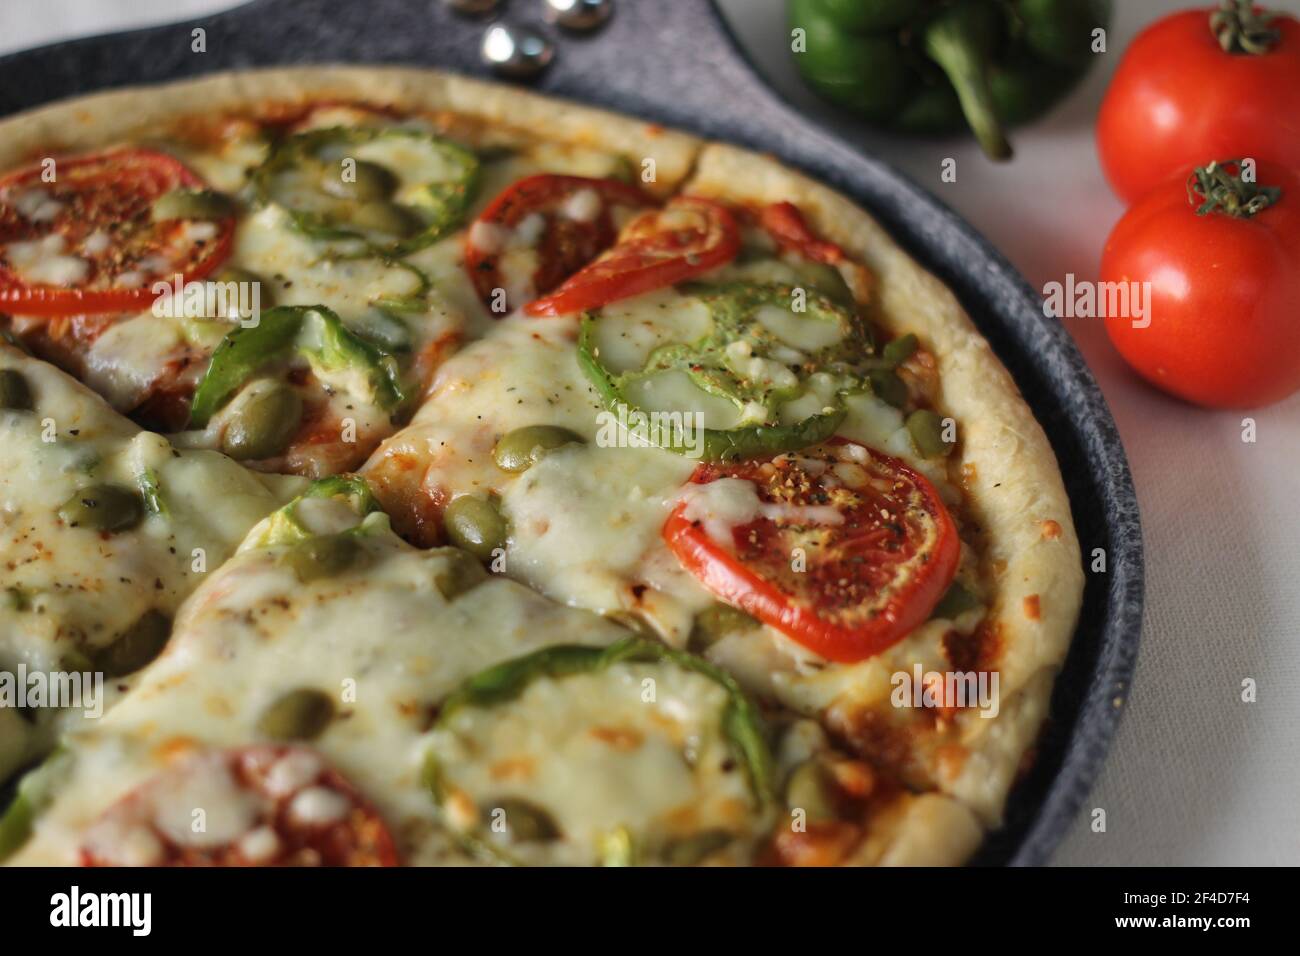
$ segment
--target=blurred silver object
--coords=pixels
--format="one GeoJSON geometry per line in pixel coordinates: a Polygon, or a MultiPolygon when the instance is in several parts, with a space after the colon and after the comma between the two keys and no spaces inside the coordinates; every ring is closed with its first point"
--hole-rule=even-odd
{"type": "Polygon", "coordinates": [[[495,12],[501,5],[502,0],[444,0],[445,4],[455,12],[472,16],[483,16],[495,12]]]}
{"type": "Polygon", "coordinates": [[[547,19],[566,29],[581,31],[593,30],[601,26],[608,20],[613,8],[612,0],[544,0],[547,19]]]}
{"type": "Polygon", "coordinates": [[[499,24],[489,26],[483,37],[481,52],[483,60],[499,74],[515,78],[528,78],[537,75],[548,66],[554,56],[554,46],[545,36],[524,26],[499,24]]]}

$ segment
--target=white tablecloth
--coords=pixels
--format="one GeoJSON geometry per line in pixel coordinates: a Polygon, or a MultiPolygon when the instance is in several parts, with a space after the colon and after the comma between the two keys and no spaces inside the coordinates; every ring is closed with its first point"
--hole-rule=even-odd
{"type": "MultiPolygon", "coordinates": [[[[1100,781],[1055,859],[1060,864],[1300,864],[1300,418],[1300,396],[1253,414],[1258,438],[1253,444],[1242,442],[1242,414],[1196,410],[1147,388],[1123,367],[1096,320],[1067,320],[1106,394],[1127,448],[1141,503],[1147,553],[1147,601],[1141,656],[1127,714],[1100,781]],[[1088,824],[1093,806],[1106,809],[1107,832],[1093,833],[1088,824]],[[1242,682],[1249,677],[1259,686],[1256,703],[1241,701],[1242,682]]],[[[794,80],[780,0],[720,0],[755,60],[792,100],[863,146],[886,158],[955,208],[1003,250],[1037,288],[1070,272],[1095,279],[1104,238],[1123,210],[1101,179],[1092,139],[1092,120],[1118,53],[1143,25],[1188,0],[1124,0],[1117,8],[1107,53],[1084,85],[1050,117],[1014,136],[1017,158],[1005,166],[988,163],[968,140],[933,142],[896,139],[867,130],[825,110],[794,80]],[[948,156],[957,159],[957,182],[942,183],[939,164],[948,156]]],[[[0,53],[68,37],[185,18],[237,5],[226,0],[8,0],[0,5],[0,53]]],[[[1271,0],[1271,6],[1300,14],[1296,0],[1271,0]]]]}

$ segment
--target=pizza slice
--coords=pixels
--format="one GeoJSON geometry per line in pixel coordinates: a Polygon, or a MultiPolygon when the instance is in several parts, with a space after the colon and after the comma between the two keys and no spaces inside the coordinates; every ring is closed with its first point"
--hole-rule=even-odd
{"type": "Polygon", "coordinates": [[[162,437],[142,430],[110,409],[97,395],[53,367],[0,342],[0,582],[0,779],[49,750],[57,735],[113,703],[166,644],[174,615],[185,597],[233,552],[248,530],[301,487],[301,478],[255,475],[213,451],[178,451],[162,437]],[[76,704],[62,698],[69,687],[78,691],[76,704]]]}
{"type": "Polygon", "coordinates": [[[5,150],[13,167],[0,177],[0,314],[11,333],[103,394],[118,410],[188,446],[215,448],[260,470],[320,477],[354,467],[411,414],[438,363],[515,299],[546,291],[611,243],[624,214],[651,205],[684,175],[691,141],[622,119],[595,128],[588,117],[553,117],[538,134],[515,103],[507,123],[498,104],[459,87],[414,84],[406,71],[338,71],[327,84],[303,81],[295,71],[271,72],[260,97],[232,96],[225,83],[201,80],[209,112],[195,115],[189,97],[88,150],[72,151],[66,131],[53,140],[39,123],[5,150]]]}
{"type": "Polygon", "coordinates": [[[671,649],[594,614],[557,604],[506,578],[487,574],[472,556],[455,548],[414,549],[392,534],[360,478],[327,478],[256,526],[234,556],[197,591],[180,614],[174,639],[124,700],[105,718],[69,736],[60,750],[22,782],[17,799],[0,821],[0,848],[17,865],[373,865],[466,864],[669,865],[824,862],[850,845],[874,861],[928,862],[978,841],[979,829],[958,805],[903,793],[831,743],[816,723],[785,711],[759,710],[730,676],[695,655],[671,649]]]}
{"type": "Polygon", "coordinates": [[[772,667],[773,627],[751,648],[718,647],[717,655],[760,656],[781,698],[806,713],[816,713],[833,733],[919,789],[938,789],[970,807],[988,828],[998,827],[1010,788],[1028,762],[1047,713],[1054,678],[1063,663],[1082,600],[1083,569],[1069,503],[1050,443],[1008,374],[945,286],[921,268],[866,214],[832,190],[742,150],[716,145],[705,148],[688,191],[748,204],[794,203],[815,232],[867,267],[875,277],[873,319],[898,342],[914,335],[919,346],[897,370],[909,388],[900,428],[850,419],[842,435],[895,456],[932,480],[957,527],[962,551],[952,583],[924,623],[883,653],[857,661],[800,661],[808,648],[785,645],[787,663],[772,667]],[[938,429],[917,425],[922,414],[938,429]]]}
{"type": "Polygon", "coordinates": [[[1077,614],[1083,580],[1069,510],[1049,446],[1006,374],[948,292],[891,244],[868,217],[833,193],[750,153],[706,146],[685,195],[628,223],[617,244],[548,295],[527,304],[443,366],[413,424],[384,444],[365,468],[400,531],[423,545],[448,540],[477,550],[492,569],[520,579],[554,598],[630,622],[675,648],[702,653],[761,698],[817,720],[839,742],[910,796],[954,799],[985,826],[997,827],[1007,793],[1036,735],[1077,614]]]}

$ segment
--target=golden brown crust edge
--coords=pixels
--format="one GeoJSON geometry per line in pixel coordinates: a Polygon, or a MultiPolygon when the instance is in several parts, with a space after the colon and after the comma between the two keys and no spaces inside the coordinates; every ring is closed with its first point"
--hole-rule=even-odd
{"type": "Polygon", "coordinates": [[[495,84],[434,70],[406,67],[338,65],[321,66],[259,69],[214,74],[196,79],[102,92],[55,103],[0,121],[0,167],[16,166],[53,145],[65,151],[102,147],[133,133],[144,134],[186,116],[250,109],[269,102],[360,101],[412,110],[448,110],[459,115],[524,130],[544,130],[540,138],[655,160],[656,182],[646,187],[662,195],[672,190],[687,174],[702,142],[695,137],[629,117],[500,84],[495,84]]]}

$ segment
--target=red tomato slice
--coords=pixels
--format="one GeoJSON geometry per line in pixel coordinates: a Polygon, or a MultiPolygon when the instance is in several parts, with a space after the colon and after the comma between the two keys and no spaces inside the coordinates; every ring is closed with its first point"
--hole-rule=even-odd
{"type": "Polygon", "coordinates": [[[178,219],[155,223],[150,219],[153,200],[176,188],[200,188],[203,182],[176,158],[148,149],[123,149],[55,161],[53,182],[44,182],[45,165],[37,164],[0,178],[0,309],[22,314],[46,316],[138,311],[148,307],[155,297],[150,286],[159,279],[171,282],[178,273],[184,281],[203,278],[229,256],[235,224],[234,217],[212,222],[178,219]],[[63,261],[70,270],[63,281],[32,281],[24,278],[11,244],[43,242],[50,246],[40,254],[63,261]]]}
{"type": "MultiPolygon", "coordinates": [[[[531,279],[532,295],[548,293],[614,243],[619,231],[612,212],[617,205],[637,210],[654,204],[654,200],[634,187],[615,180],[551,174],[538,174],[517,181],[502,192],[488,205],[468,231],[465,243],[465,265],[480,297],[491,308],[496,290],[505,286],[500,267],[505,244],[527,230],[534,234],[528,246],[536,250],[537,263],[531,279]]],[[[520,304],[507,301],[502,315],[520,304]]]]}
{"type": "Polygon", "coordinates": [[[759,225],[784,249],[795,252],[809,259],[828,265],[837,265],[845,259],[845,253],[838,245],[818,238],[808,225],[801,211],[793,204],[786,201],[763,206],[759,213],[759,225]]]}
{"type": "Polygon", "coordinates": [[[676,197],[661,210],[647,212],[628,225],[615,246],[561,285],[553,294],[525,305],[525,313],[532,316],[556,316],[577,313],[677,283],[722,265],[734,258],[741,247],[740,231],[730,211],[720,203],[699,197],[676,197]]]}
{"type": "Polygon", "coordinates": [[[261,745],[230,750],[201,752],[183,759],[113,805],[84,835],[80,853],[83,866],[151,865],[156,866],[395,866],[399,863],[391,835],[372,807],[312,749],[299,746],[261,745]],[[204,829],[195,828],[194,808],[205,809],[204,829]]]}
{"type": "Polygon", "coordinates": [[[684,566],[715,594],[832,661],[855,662],[882,652],[926,620],[951,583],[959,561],[960,544],[956,528],[932,483],[901,461],[856,443],[836,439],[826,445],[765,460],[700,464],[692,478],[693,484],[706,484],[725,477],[754,482],[762,510],[757,517],[729,528],[731,541],[720,542],[710,535],[705,519],[693,513],[690,497],[676,507],[663,528],[663,537],[684,566]]]}

